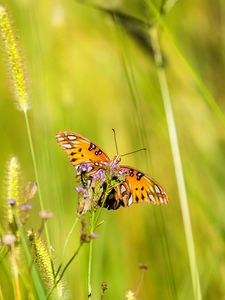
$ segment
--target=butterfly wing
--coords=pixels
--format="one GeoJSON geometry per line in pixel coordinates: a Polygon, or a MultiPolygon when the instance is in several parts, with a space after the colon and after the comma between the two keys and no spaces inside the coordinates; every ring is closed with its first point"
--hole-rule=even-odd
{"type": "Polygon", "coordinates": [[[133,203],[142,203],[146,202],[148,203],[160,205],[169,203],[168,202],[168,197],[166,193],[160,185],[152,178],[143,174],[143,173],[135,169],[125,166],[120,166],[122,170],[123,170],[127,172],[126,181],[129,186],[131,190],[131,196],[128,201],[128,205],[132,204],[133,203]]]}
{"type": "Polygon", "coordinates": [[[120,166],[120,169],[127,174],[124,182],[119,185],[114,189],[110,193],[107,198],[104,206],[110,209],[116,209],[122,206],[126,207],[134,203],[149,203],[159,205],[168,204],[168,197],[166,193],[163,189],[155,180],[150,177],[145,175],[141,172],[137,170],[127,166],[120,166]]]}
{"type": "MultiPolygon", "coordinates": [[[[168,203],[167,194],[155,180],[139,171],[126,166],[118,166],[121,171],[125,172],[126,176],[125,181],[121,183],[109,193],[104,203],[102,198],[99,201],[99,205],[103,204],[107,209],[116,209],[122,206],[128,206],[134,203],[142,203],[146,202],[159,205],[168,203]]],[[[96,174],[99,170],[104,169],[110,164],[110,158],[96,145],[80,135],[69,131],[61,131],[56,134],[57,141],[67,154],[72,164],[78,171],[78,175],[82,175],[82,172],[86,172],[90,175],[96,174]]]]}
{"type": "Polygon", "coordinates": [[[68,131],[61,131],[56,134],[56,139],[59,144],[64,150],[69,158],[70,161],[74,167],[76,167],[81,164],[84,163],[93,163],[90,165],[96,164],[96,169],[98,169],[98,163],[106,163],[108,164],[110,160],[108,156],[96,145],[87,139],[76,133],[75,133],[68,131]]]}

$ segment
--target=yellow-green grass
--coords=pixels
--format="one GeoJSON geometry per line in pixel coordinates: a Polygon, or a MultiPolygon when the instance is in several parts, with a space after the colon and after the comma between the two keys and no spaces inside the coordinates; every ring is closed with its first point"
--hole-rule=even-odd
{"type": "MultiPolygon", "coordinates": [[[[2,1],[10,15],[29,86],[29,122],[37,169],[35,173],[26,126],[22,112],[17,109],[3,43],[1,39],[0,73],[0,125],[1,147],[0,163],[1,197],[1,232],[3,236],[7,233],[3,220],[7,203],[7,185],[4,174],[7,162],[13,154],[20,161],[21,189],[27,181],[36,181],[38,175],[44,208],[53,211],[54,217],[47,222],[50,243],[54,249],[54,262],[57,267],[61,263],[63,246],[75,219],[77,200],[75,174],[66,157],[55,141],[55,133],[60,130],[70,130],[84,135],[102,147],[111,158],[116,152],[111,128],[116,128],[119,150],[121,154],[147,146],[146,154],[138,153],[123,158],[122,163],[133,166],[156,178],[167,191],[170,201],[167,206],[135,205],[115,211],[104,210],[100,218],[105,221],[98,229],[99,237],[93,241],[92,272],[92,300],[100,299],[102,281],[107,282],[109,287],[104,296],[105,299],[122,299],[128,289],[135,291],[140,277],[139,263],[147,263],[149,267],[146,273],[137,298],[146,299],[200,299],[194,296],[187,246],[165,112],[155,63],[152,54],[143,49],[126,31],[117,16],[113,19],[106,13],[74,1],[41,1],[37,3],[28,1],[2,1]]],[[[224,255],[224,181],[225,175],[224,164],[225,158],[224,127],[223,123],[224,99],[225,40],[224,36],[225,4],[218,0],[212,6],[201,0],[197,5],[195,1],[177,1],[173,9],[160,17],[158,31],[161,50],[164,56],[164,70],[167,78],[178,138],[189,207],[195,248],[195,255],[203,299],[221,299],[225,294],[224,274],[225,270],[224,255]]],[[[64,275],[62,284],[69,299],[87,299],[89,244],[84,244],[64,275]]],[[[37,267],[32,277],[32,285],[27,284],[27,271],[32,251],[30,247],[24,255],[24,267],[20,271],[19,279],[21,295],[25,295],[30,288],[34,299],[43,293],[37,267]]],[[[126,13],[151,22],[157,20],[149,0],[144,9],[138,6],[138,1],[118,1],[118,8],[126,13]]],[[[13,298],[10,255],[0,259],[0,297],[13,298]]],[[[26,228],[39,229],[41,222],[39,215],[41,207],[38,193],[31,201],[33,207],[26,228]]],[[[65,250],[64,264],[70,258],[79,245],[80,223],[78,222],[65,250]]],[[[47,240],[44,231],[42,239],[47,240]]],[[[155,0],[154,7],[160,6],[155,0]]]]}

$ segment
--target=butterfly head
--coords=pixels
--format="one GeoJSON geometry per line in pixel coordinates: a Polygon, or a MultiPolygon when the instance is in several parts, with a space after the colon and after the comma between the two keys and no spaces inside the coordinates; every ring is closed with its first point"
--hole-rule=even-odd
{"type": "Polygon", "coordinates": [[[118,165],[121,160],[121,156],[120,155],[116,155],[110,163],[110,167],[112,168],[118,165]]]}

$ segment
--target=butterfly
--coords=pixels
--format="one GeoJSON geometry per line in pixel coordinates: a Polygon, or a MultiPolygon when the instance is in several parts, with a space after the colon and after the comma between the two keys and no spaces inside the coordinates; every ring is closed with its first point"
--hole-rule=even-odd
{"type": "Polygon", "coordinates": [[[147,203],[161,205],[168,203],[168,196],[161,186],[152,178],[135,169],[128,166],[120,165],[121,157],[117,154],[112,161],[105,152],[95,144],[79,134],[68,131],[61,131],[56,134],[56,139],[59,144],[65,151],[72,165],[78,170],[84,164],[87,166],[85,170],[88,176],[95,174],[100,170],[104,170],[107,168],[113,168],[117,167],[119,171],[123,172],[125,175],[124,181],[120,183],[114,188],[111,191],[108,195],[103,205],[109,209],[117,209],[121,206],[126,207],[134,203],[147,203]]]}

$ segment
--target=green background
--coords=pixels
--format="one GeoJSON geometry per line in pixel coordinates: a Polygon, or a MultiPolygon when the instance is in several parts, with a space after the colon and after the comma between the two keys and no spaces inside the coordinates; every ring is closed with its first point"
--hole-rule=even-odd
{"type": "MultiPolygon", "coordinates": [[[[154,24],[156,20],[153,13],[144,6],[141,1],[100,1],[96,2],[74,1],[17,1],[1,1],[8,8],[18,40],[18,44],[26,67],[26,74],[30,92],[30,108],[28,112],[44,203],[44,207],[54,212],[54,218],[47,223],[56,263],[60,261],[63,244],[75,218],[77,199],[75,189],[75,173],[66,156],[56,143],[55,135],[58,130],[67,130],[79,133],[97,144],[112,158],[116,153],[112,131],[114,127],[116,132],[120,154],[145,147],[147,151],[124,157],[121,163],[132,166],[157,179],[166,190],[170,200],[168,206],[135,205],[115,211],[103,211],[104,224],[98,230],[100,237],[94,241],[93,268],[93,299],[100,299],[101,290],[100,285],[104,280],[109,286],[104,299],[122,299],[128,289],[135,291],[140,277],[139,263],[147,263],[149,267],[137,298],[142,299],[194,299],[181,210],[164,108],[154,60],[150,50],[139,43],[127,33],[127,24],[118,22],[107,13],[89,5],[98,5],[125,13],[154,24]]],[[[223,299],[225,294],[225,203],[224,190],[225,168],[224,116],[220,117],[212,108],[217,105],[225,112],[225,1],[189,1],[176,1],[172,9],[162,14],[163,26],[158,26],[160,40],[177,129],[193,229],[197,261],[203,298],[208,300],[223,299]],[[212,95],[212,106],[207,101],[208,90],[212,95]]],[[[23,182],[35,180],[33,167],[23,113],[18,110],[11,90],[10,73],[7,69],[7,58],[1,50],[0,63],[0,157],[1,203],[5,202],[4,170],[11,154],[17,156],[21,165],[21,178],[23,182]]],[[[66,273],[63,282],[69,299],[87,299],[87,279],[88,245],[84,245],[79,254],[66,273]]],[[[41,222],[38,215],[40,209],[38,195],[32,201],[33,208],[27,227],[38,228],[41,222]]],[[[4,270],[0,267],[0,282],[5,299],[12,297],[12,289],[4,270]]],[[[78,226],[67,248],[66,254],[68,259],[78,244],[79,234],[78,226]]],[[[154,1],[156,7],[160,8],[162,2],[154,1]]]]}

